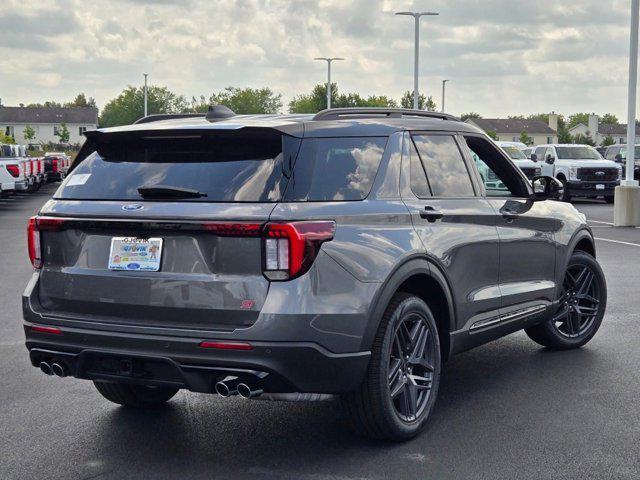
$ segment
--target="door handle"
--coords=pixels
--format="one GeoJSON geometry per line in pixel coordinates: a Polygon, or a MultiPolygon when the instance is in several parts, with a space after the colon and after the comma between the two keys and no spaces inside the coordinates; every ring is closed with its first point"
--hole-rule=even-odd
{"type": "Polygon", "coordinates": [[[436,210],[430,206],[426,206],[424,210],[420,212],[420,217],[427,220],[428,222],[432,223],[440,219],[444,216],[443,212],[436,210]]]}

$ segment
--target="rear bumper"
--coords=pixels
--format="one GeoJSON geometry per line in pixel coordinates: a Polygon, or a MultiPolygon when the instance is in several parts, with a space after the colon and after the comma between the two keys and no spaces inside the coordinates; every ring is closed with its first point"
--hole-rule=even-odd
{"type": "Polygon", "coordinates": [[[569,181],[567,184],[570,195],[575,196],[613,196],[614,194],[615,187],[619,186],[619,181],[609,182],[574,181],[569,181]],[[601,185],[605,188],[598,188],[597,185],[601,185]]]}
{"type": "Polygon", "coordinates": [[[47,172],[47,181],[61,181],[65,178],[64,173],[60,172],[47,172]]]}
{"type": "Polygon", "coordinates": [[[199,392],[212,393],[216,382],[229,375],[253,377],[265,392],[343,393],[356,389],[364,377],[370,357],[370,352],[338,354],[330,352],[317,344],[288,342],[251,342],[252,350],[221,350],[198,347],[203,338],[193,338],[127,334],[72,328],[61,328],[62,334],[41,333],[33,331],[30,324],[25,322],[26,345],[33,366],[38,366],[42,362],[63,364],[69,376],[83,379],[104,380],[150,385],[173,386],[199,392]],[[133,365],[136,367],[123,369],[119,365],[133,365]]]}

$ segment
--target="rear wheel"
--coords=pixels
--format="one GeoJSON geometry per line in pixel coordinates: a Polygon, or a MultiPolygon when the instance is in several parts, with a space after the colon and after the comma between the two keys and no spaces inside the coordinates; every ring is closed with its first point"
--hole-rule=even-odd
{"type": "Polygon", "coordinates": [[[565,275],[557,312],[548,321],[525,330],[528,336],[537,343],[550,348],[559,349],[565,349],[578,348],[590,341],[598,330],[602,321],[606,307],[607,293],[605,278],[601,268],[595,259],[589,254],[582,252],[575,252],[570,259],[565,275]]]}
{"type": "Polygon", "coordinates": [[[427,304],[417,296],[401,293],[394,296],[383,317],[374,341],[371,359],[366,378],[358,390],[342,398],[353,429],[358,433],[372,438],[394,441],[403,441],[414,437],[425,425],[436,399],[439,383],[441,367],[440,346],[435,320],[427,304]]]}
{"type": "Polygon", "coordinates": [[[124,406],[138,408],[151,408],[160,406],[164,404],[169,400],[178,392],[178,388],[161,387],[157,387],[110,382],[94,381],[94,384],[99,393],[105,398],[110,401],[124,406]]]}

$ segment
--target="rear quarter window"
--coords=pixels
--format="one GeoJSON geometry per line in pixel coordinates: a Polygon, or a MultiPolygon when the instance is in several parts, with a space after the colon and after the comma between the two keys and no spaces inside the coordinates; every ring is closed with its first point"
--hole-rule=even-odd
{"type": "Polygon", "coordinates": [[[284,196],[284,201],[346,201],[361,200],[367,197],[372,187],[387,141],[387,137],[346,137],[342,138],[308,138],[303,140],[293,173],[284,196]]]}

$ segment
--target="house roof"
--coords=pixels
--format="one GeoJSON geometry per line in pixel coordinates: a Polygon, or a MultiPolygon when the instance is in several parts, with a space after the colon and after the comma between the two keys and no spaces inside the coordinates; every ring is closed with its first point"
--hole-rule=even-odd
{"type": "Polygon", "coordinates": [[[94,107],[49,107],[45,108],[17,107],[10,107],[0,106],[0,123],[5,124],[58,124],[62,123],[73,124],[86,124],[97,125],[98,110],[94,107]]]}
{"type": "Polygon", "coordinates": [[[537,120],[507,119],[498,119],[474,118],[467,121],[473,123],[485,131],[493,131],[499,134],[519,134],[524,131],[528,134],[549,134],[553,135],[557,133],[544,122],[537,120]]]}
{"type": "MultiPolygon", "coordinates": [[[[627,130],[627,124],[613,124],[599,123],[598,128],[598,134],[605,136],[626,136],[627,130]]],[[[588,126],[583,123],[579,123],[573,127],[569,131],[570,133],[574,131],[580,127],[588,129],[588,126]]],[[[640,127],[636,126],[636,134],[640,135],[640,127]]]]}

